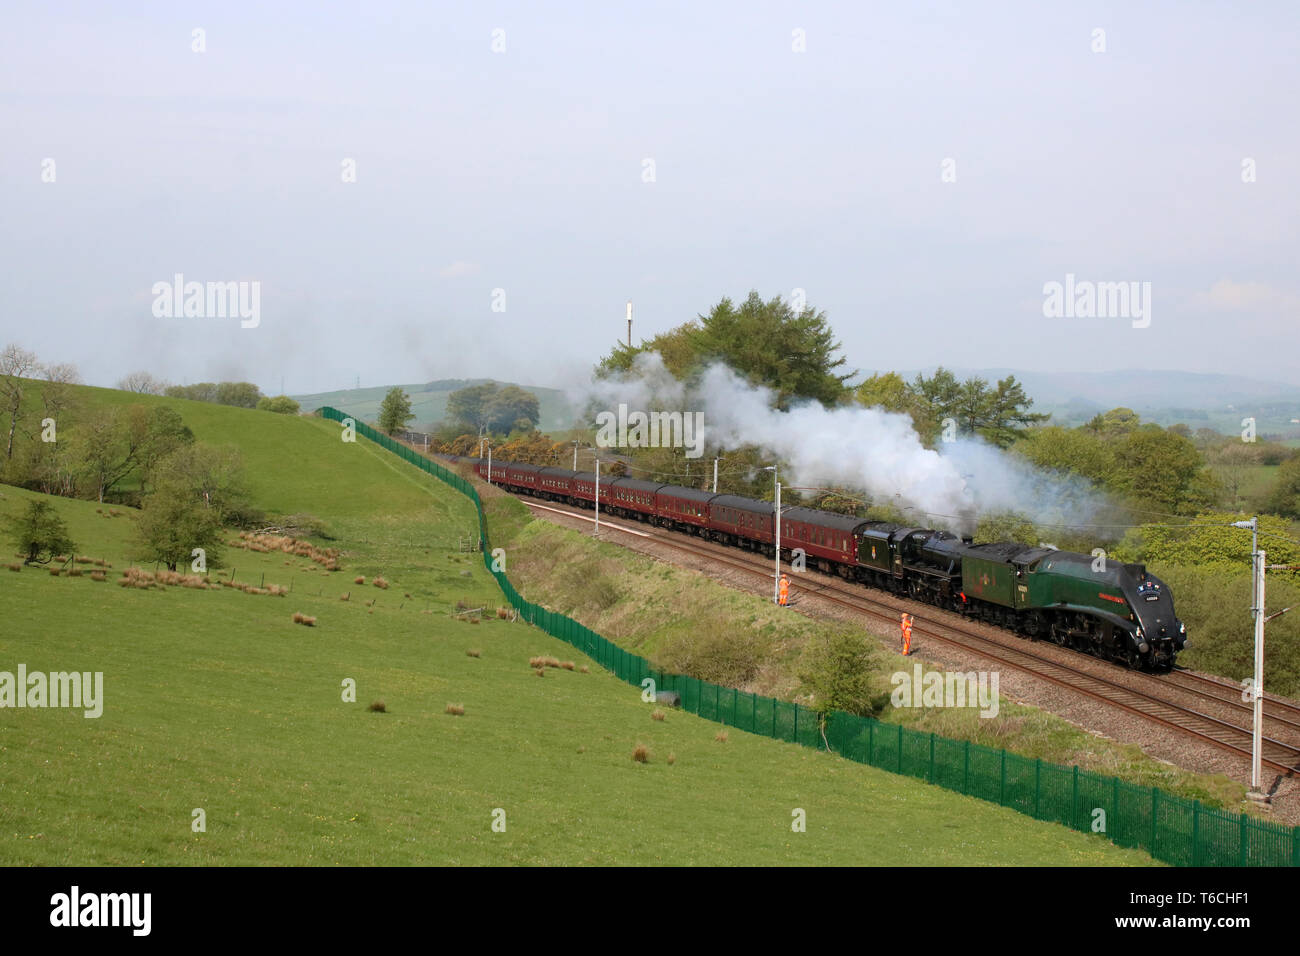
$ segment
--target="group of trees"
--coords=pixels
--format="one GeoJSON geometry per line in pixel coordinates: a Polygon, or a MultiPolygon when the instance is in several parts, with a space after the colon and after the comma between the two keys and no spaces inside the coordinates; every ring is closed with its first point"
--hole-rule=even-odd
{"type": "Polygon", "coordinates": [[[515,431],[527,432],[532,430],[540,420],[539,402],[534,394],[515,385],[501,386],[493,381],[464,388],[451,393],[447,401],[447,420],[455,426],[477,434],[483,432],[505,434],[515,431]]]}
{"type": "Polygon", "coordinates": [[[597,365],[596,375],[606,377],[631,370],[638,355],[657,351],[667,368],[678,379],[685,380],[712,362],[722,362],[752,383],[773,389],[778,407],[787,408],[795,400],[816,400],[831,406],[845,399],[845,382],[855,374],[838,372],[846,363],[825,314],[805,305],[798,308],[779,297],[764,301],[755,290],[738,306],[726,296],[707,313],[636,346],[618,345],[597,365]]]}
{"type": "Polygon", "coordinates": [[[960,382],[950,370],[940,367],[930,377],[919,374],[909,384],[896,371],[873,375],[858,385],[852,394],[860,404],[909,415],[917,432],[927,444],[932,445],[944,437],[978,436],[999,447],[1008,448],[1032,426],[1047,420],[1049,415],[1028,411],[1034,403],[1013,375],[992,384],[976,375],[960,382]]]}
{"type": "MultiPolygon", "coordinates": [[[[43,364],[31,353],[12,345],[0,353],[0,399],[9,436],[0,463],[0,481],[48,494],[140,506],[137,549],[140,558],[163,562],[173,570],[197,548],[205,548],[210,565],[219,558],[221,527],[231,524],[247,526],[264,519],[248,502],[238,450],[200,443],[174,407],[155,403],[87,403],[68,386],[78,379],[71,366],[43,364]]],[[[6,521],[12,542],[26,561],[47,561],[73,547],[51,503],[37,501],[19,518],[6,521]]],[[[141,380],[133,382],[137,395],[151,391],[154,387],[141,380]]]]}
{"type": "Polygon", "coordinates": [[[300,409],[299,404],[287,396],[265,396],[254,383],[229,381],[221,382],[203,382],[190,385],[176,385],[170,384],[146,371],[138,371],[128,374],[116,384],[118,389],[139,394],[159,395],[238,407],[258,409],[287,414],[297,414],[300,409]]]}

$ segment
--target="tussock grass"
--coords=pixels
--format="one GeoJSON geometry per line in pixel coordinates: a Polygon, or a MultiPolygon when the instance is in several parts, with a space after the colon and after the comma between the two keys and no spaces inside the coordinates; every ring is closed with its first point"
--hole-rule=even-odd
{"type": "Polygon", "coordinates": [[[386,702],[382,700],[376,700],[367,707],[368,711],[378,713],[387,713],[387,709],[386,702]]]}
{"type": "Polygon", "coordinates": [[[714,739],[718,742],[726,743],[729,739],[727,730],[723,730],[716,733],[714,739]]]}
{"type": "Polygon", "coordinates": [[[388,581],[382,577],[375,577],[372,582],[374,586],[383,590],[387,590],[390,586],[388,581]]]}
{"type": "Polygon", "coordinates": [[[316,617],[303,614],[299,612],[295,612],[292,618],[294,624],[301,624],[310,627],[316,626],[316,617]]]}
{"type": "Polygon", "coordinates": [[[340,571],[339,560],[340,550],[335,548],[320,548],[306,541],[286,535],[259,532],[241,531],[237,539],[226,542],[231,546],[260,554],[280,552],[308,559],[329,571],[340,571]]]}
{"type": "Polygon", "coordinates": [[[481,650],[477,649],[468,649],[466,652],[467,656],[474,658],[481,658],[481,650]]]}
{"type": "Polygon", "coordinates": [[[451,715],[459,716],[464,715],[465,709],[463,704],[459,704],[447,703],[444,713],[451,715]]]}
{"type": "Polygon", "coordinates": [[[651,718],[656,721],[663,722],[666,718],[665,712],[660,709],[657,709],[651,713],[651,718]]]}
{"type": "Polygon", "coordinates": [[[648,748],[642,744],[637,744],[632,753],[632,759],[636,762],[644,764],[649,762],[650,752],[648,748]]]}

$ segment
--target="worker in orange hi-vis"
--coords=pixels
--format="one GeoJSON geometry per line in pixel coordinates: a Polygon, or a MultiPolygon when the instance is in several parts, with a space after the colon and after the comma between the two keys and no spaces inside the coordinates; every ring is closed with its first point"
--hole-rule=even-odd
{"type": "Polygon", "coordinates": [[[912,616],[904,612],[901,616],[901,627],[903,646],[903,655],[907,657],[910,653],[912,634],[912,616]]]}
{"type": "Polygon", "coordinates": [[[787,575],[782,573],[779,583],[779,604],[782,606],[787,606],[788,602],[789,584],[789,580],[787,575]]]}

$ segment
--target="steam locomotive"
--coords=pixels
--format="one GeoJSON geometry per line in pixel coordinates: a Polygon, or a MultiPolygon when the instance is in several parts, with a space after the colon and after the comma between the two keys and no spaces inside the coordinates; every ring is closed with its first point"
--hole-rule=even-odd
{"type": "MultiPolygon", "coordinates": [[[[780,528],[783,559],[801,549],[807,566],[1012,630],[1033,640],[1045,640],[1136,669],[1168,670],[1187,643],[1186,626],[1176,617],[1171,590],[1142,565],[1010,542],[977,544],[949,532],[858,518],[792,505],[781,509],[780,528]]],[[[598,484],[600,511],[772,556],[776,545],[776,511],[772,502],[625,477],[597,477],[594,473],[512,462],[492,461],[481,458],[444,456],[471,466],[479,476],[509,490],[579,507],[594,508],[598,484]]]]}

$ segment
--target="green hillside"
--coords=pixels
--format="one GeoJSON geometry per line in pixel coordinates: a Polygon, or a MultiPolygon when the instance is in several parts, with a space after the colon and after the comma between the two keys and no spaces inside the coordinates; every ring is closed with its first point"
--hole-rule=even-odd
{"type": "MultiPolygon", "coordinates": [[[[292,396],[306,411],[328,405],[339,408],[373,423],[377,419],[381,402],[391,387],[400,387],[410,395],[412,412],[415,416],[410,427],[417,429],[435,425],[445,417],[448,396],[459,389],[492,381],[488,379],[442,380],[428,383],[345,390],[292,396]]],[[[524,385],[520,387],[534,394],[538,398],[540,418],[539,427],[542,431],[561,431],[573,427],[573,414],[561,390],[524,385]]]]}
{"type": "MultiPolygon", "coordinates": [[[[175,407],[202,441],[236,443],[242,448],[257,505],[271,512],[311,513],[333,536],[313,543],[341,549],[341,571],[331,573],[305,556],[228,548],[225,568],[209,578],[292,588],[284,598],[223,587],[126,588],[115,582],[129,562],[132,514],[124,507],[52,498],[83,555],[112,563],[105,582],[36,568],[0,572],[0,671],[98,671],[104,674],[104,715],[94,720],[68,709],[0,709],[0,865],[101,864],[796,864],[1141,864],[1147,855],[830,755],[735,731],[720,742],[718,725],[675,711],[660,723],[633,689],[584,660],[534,676],[531,656],[574,659],[574,649],[529,626],[492,616],[502,597],[476,554],[460,552],[457,539],[475,526],[470,502],[367,442],[342,443],[337,426],[318,420],[152,397],[175,407]],[[477,625],[453,616],[457,603],[488,612],[477,625]],[[807,813],[807,833],[791,832],[794,809],[807,813]],[[205,813],[206,832],[192,832],[193,810],[205,813]],[[491,829],[496,809],[505,811],[506,832],[491,829]],[[342,687],[355,680],[356,702],[343,702],[342,687]],[[291,622],[295,612],[315,617],[313,628],[291,622]],[[648,764],[632,761],[638,743],[648,748],[648,764]],[[377,573],[392,583],[386,591],[372,585],[377,573]],[[443,712],[452,703],[464,706],[463,717],[443,712]],[[366,709],[383,699],[387,713],[366,709]]],[[[13,514],[38,494],[0,485],[0,513],[13,514]]],[[[141,398],[98,389],[78,389],[84,402],[138,402],[141,398]]]]}

